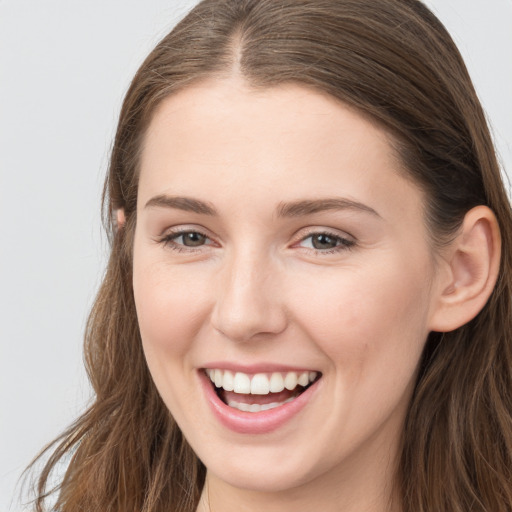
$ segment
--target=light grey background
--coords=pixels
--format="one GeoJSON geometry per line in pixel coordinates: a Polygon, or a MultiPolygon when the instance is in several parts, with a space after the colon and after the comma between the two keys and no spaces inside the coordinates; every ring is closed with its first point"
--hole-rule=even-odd
{"type": "MultiPolygon", "coordinates": [[[[81,343],[85,319],[101,277],[108,246],[101,234],[99,214],[100,196],[110,145],[122,97],[134,72],[150,49],[193,4],[193,0],[0,0],[0,413],[0,512],[22,510],[15,493],[16,481],[35,453],[74,419],[88,401],[89,389],[82,366],[81,343]]],[[[428,0],[452,34],[464,56],[494,130],[497,146],[505,169],[512,175],[512,0],[428,0]]]]}

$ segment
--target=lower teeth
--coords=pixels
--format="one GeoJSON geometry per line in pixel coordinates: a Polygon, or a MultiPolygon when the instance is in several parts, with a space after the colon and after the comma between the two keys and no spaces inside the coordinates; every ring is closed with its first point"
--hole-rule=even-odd
{"type": "Polygon", "coordinates": [[[288,399],[283,402],[275,402],[267,404],[259,405],[261,404],[254,404],[240,403],[232,400],[228,401],[228,406],[237,409],[241,411],[254,413],[271,409],[276,408],[290,402],[296,398],[295,396],[288,399]]]}

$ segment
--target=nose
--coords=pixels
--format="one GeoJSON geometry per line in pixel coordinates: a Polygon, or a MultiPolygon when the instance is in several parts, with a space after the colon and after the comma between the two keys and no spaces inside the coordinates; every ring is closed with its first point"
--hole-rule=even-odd
{"type": "Polygon", "coordinates": [[[279,269],[274,268],[268,258],[246,251],[246,253],[234,255],[224,265],[218,276],[216,299],[211,318],[213,326],[220,333],[233,341],[244,342],[259,339],[266,339],[285,330],[287,323],[287,317],[280,290],[280,276],[279,269]]]}

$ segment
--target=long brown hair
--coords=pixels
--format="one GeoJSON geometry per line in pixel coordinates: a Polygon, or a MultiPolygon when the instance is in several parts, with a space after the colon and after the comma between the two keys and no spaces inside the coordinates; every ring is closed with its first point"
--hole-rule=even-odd
{"type": "Polygon", "coordinates": [[[39,481],[36,509],[43,511],[50,474],[60,459],[70,456],[67,472],[56,490],[59,512],[126,512],[195,511],[204,482],[205,468],[189,447],[158,394],[144,360],[133,298],[131,250],[136,218],[139,155],[145,132],[156,106],[169,95],[202,79],[238,73],[253,87],[266,88],[291,81],[333,95],[390,131],[406,173],[426,191],[426,213],[433,243],[442,245],[459,226],[466,212],[476,205],[488,205],[496,214],[503,238],[500,276],[489,302],[474,320],[452,333],[431,333],[427,341],[414,394],[405,423],[396,486],[404,512],[512,512],[512,214],[484,114],[461,57],[447,31],[419,0],[205,0],[190,12],[153,50],[132,80],[121,111],[104,192],[104,217],[112,248],[106,273],[88,322],[85,337],[86,366],[95,394],[95,403],[56,441],[39,481]],[[113,219],[117,208],[124,208],[127,225],[118,230],[113,219]]]}

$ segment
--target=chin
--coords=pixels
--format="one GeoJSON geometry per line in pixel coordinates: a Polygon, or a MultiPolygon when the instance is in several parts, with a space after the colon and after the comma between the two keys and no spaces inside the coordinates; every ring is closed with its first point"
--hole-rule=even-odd
{"type": "MultiPolygon", "coordinates": [[[[282,493],[306,485],[333,468],[332,463],[326,456],[323,461],[315,458],[313,453],[306,453],[311,450],[301,449],[300,445],[293,448],[288,447],[284,450],[273,447],[265,447],[260,446],[254,449],[237,447],[233,448],[217,446],[219,450],[214,453],[208,453],[202,461],[207,468],[209,477],[221,481],[230,486],[249,491],[265,493],[282,493]]],[[[302,448],[305,448],[304,442],[302,448]]]]}
{"type": "Polygon", "coordinates": [[[315,479],[317,475],[313,475],[309,472],[302,470],[296,467],[285,467],[269,468],[268,464],[249,465],[241,468],[239,464],[232,467],[220,467],[218,472],[214,466],[208,472],[232,487],[260,493],[281,493],[302,486],[315,479]]]}

